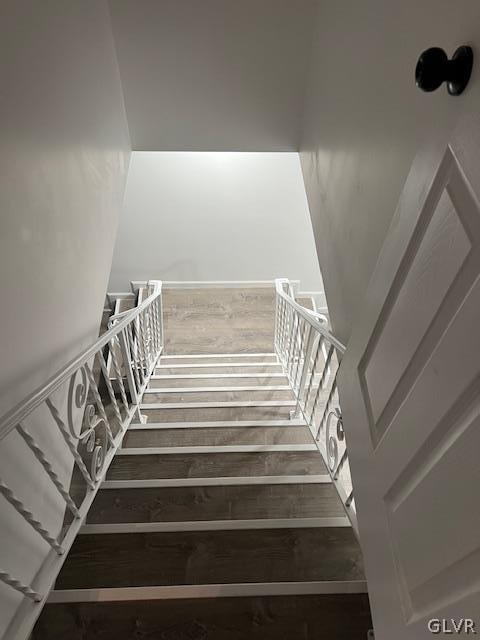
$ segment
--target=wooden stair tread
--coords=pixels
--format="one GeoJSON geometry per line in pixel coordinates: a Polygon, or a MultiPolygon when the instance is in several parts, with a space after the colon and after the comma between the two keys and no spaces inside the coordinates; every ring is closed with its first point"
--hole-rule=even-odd
{"type": "Polygon", "coordinates": [[[317,451],[310,452],[279,452],[257,453],[200,454],[190,455],[172,454],[167,456],[159,455],[119,456],[114,459],[107,473],[107,480],[165,478],[219,477],[226,476],[251,476],[319,474],[326,474],[326,467],[317,451]]]}
{"type": "Polygon", "coordinates": [[[77,538],[56,582],[56,589],[195,584],[253,582],[331,580],[363,580],[361,553],[353,532],[350,528],[321,528],[317,529],[291,529],[158,533],[138,533],[83,535],[77,538]]]}
{"type": "Polygon", "coordinates": [[[87,524],[138,522],[156,522],[264,518],[315,517],[329,517],[344,516],[344,511],[333,484],[317,485],[266,485],[150,488],[106,490],[100,490],[90,510],[87,520],[87,524]]]}
{"type": "Polygon", "coordinates": [[[159,429],[131,430],[127,432],[123,442],[123,447],[176,446],[194,446],[199,445],[212,446],[217,445],[268,444],[308,444],[312,442],[312,437],[308,427],[268,427],[258,426],[249,428],[235,427],[191,429],[159,429]]]}
{"type": "Polygon", "coordinates": [[[197,373],[193,374],[183,373],[175,376],[155,377],[151,377],[149,385],[149,389],[153,389],[169,387],[197,387],[252,386],[256,385],[260,388],[263,386],[271,386],[284,385],[288,384],[288,380],[284,374],[277,374],[273,376],[266,374],[261,374],[255,377],[255,374],[239,375],[231,374],[226,377],[219,376],[217,371],[217,374],[201,374],[197,373]]]}
{"type": "Polygon", "coordinates": [[[294,400],[294,396],[291,389],[271,390],[259,386],[258,390],[238,391],[229,390],[225,391],[204,391],[172,392],[164,393],[151,390],[143,395],[143,403],[150,403],[161,402],[165,403],[192,402],[221,402],[244,401],[257,401],[294,400]]]}
{"type": "Polygon", "coordinates": [[[148,416],[148,422],[175,422],[184,421],[189,422],[193,420],[202,421],[214,421],[221,420],[225,421],[236,420],[262,420],[289,419],[290,411],[294,408],[290,406],[283,407],[270,406],[266,407],[241,407],[197,408],[160,409],[150,409],[142,408],[142,413],[148,416]]]}
{"type": "Polygon", "coordinates": [[[272,363],[254,363],[244,364],[240,363],[232,364],[222,364],[208,365],[208,363],[198,363],[193,367],[184,362],[183,364],[160,366],[155,369],[155,375],[172,375],[179,374],[183,375],[192,374],[210,374],[221,375],[222,373],[235,374],[243,373],[247,374],[264,373],[268,374],[275,373],[283,373],[281,365],[272,363]]]}
{"type": "Polygon", "coordinates": [[[220,363],[226,364],[230,363],[253,362],[278,363],[278,359],[276,354],[254,353],[249,354],[205,354],[201,355],[191,354],[169,355],[162,355],[158,364],[181,364],[220,363]]]}
{"type": "Polygon", "coordinates": [[[211,598],[196,600],[177,600],[59,604],[46,606],[32,636],[32,640],[124,640],[140,637],[164,640],[266,640],[318,640],[322,638],[336,640],[364,640],[371,625],[368,598],[367,594],[322,595],[221,598],[211,598]]]}

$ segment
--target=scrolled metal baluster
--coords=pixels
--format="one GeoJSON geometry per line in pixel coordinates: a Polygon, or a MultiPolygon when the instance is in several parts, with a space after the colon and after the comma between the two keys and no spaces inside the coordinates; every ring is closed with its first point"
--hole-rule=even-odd
{"type": "Polygon", "coordinates": [[[282,362],[283,360],[283,316],[284,314],[283,299],[277,295],[276,298],[278,309],[277,337],[276,342],[276,348],[277,354],[282,362]]]}
{"type": "Polygon", "coordinates": [[[158,317],[160,329],[160,333],[161,347],[163,351],[163,349],[165,345],[164,335],[163,312],[163,300],[161,296],[161,295],[156,298],[157,307],[158,311],[158,317]]]}
{"type": "Polygon", "coordinates": [[[284,309],[282,325],[282,335],[283,333],[282,342],[282,360],[284,365],[286,365],[286,361],[288,350],[289,330],[290,308],[284,300],[283,305],[284,309]]]}
{"type": "Polygon", "coordinates": [[[148,337],[148,352],[149,356],[148,369],[148,374],[150,373],[151,367],[155,356],[156,350],[155,333],[153,325],[152,308],[152,303],[145,309],[145,321],[146,329],[148,337]]]}
{"type": "Polygon", "coordinates": [[[148,374],[149,368],[148,345],[148,336],[146,332],[145,322],[144,321],[143,312],[141,312],[138,317],[139,323],[139,341],[140,345],[141,357],[143,363],[142,368],[144,374],[148,374]]]}
{"type": "Polygon", "coordinates": [[[90,467],[92,476],[97,482],[101,477],[101,473],[105,459],[108,443],[107,426],[103,418],[98,418],[95,411],[95,406],[92,404],[87,406],[84,417],[83,424],[85,428],[81,435],[81,439],[86,445],[87,450],[92,456],[90,467]],[[104,433],[103,442],[97,439],[97,427],[103,423],[104,433]]]}
{"type": "Polygon", "coordinates": [[[88,393],[88,381],[86,372],[84,367],[82,366],[71,376],[68,391],[68,414],[67,414],[70,433],[74,438],[78,438],[75,427],[74,408],[80,411],[80,410],[84,408],[88,393]],[[81,378],[79,382],[77,382],[77,374],[80,374],[81,378]]]}
{"type": "Polygon", "coordinates": [[[154,339],[154,346],[155,358],[158,356],[159,348],[160,350],[159,335],[157,317],[156,308],[156,304],[157,300],[155,298],[152,302],[149,308],[150,317],[151,319],[152,331],[154,339]]]}
{"type": "Polygon", "coordinates": [[[274,346],[276,351],[278,351],[280,343],[280,317],[281,299],[277,293],[275,300],[275,312],[274,335],[274,346]]]}
{"type": "MultiPolygon", "coordinates": [[[[322,389],[324,389],[324,383],[327,370],[329,364],[335,350],[336,349],[331,345],[324,365],[317,390],[315,399],[309,419],[309,421],[313,421],[316,413],[318,403],[322,389]]],[[[326,407],[328,407],[332,393],[335,388],[333,384],[326,407]]],[[[325,417],[325,411],[324,411],[317,434],[320,430],[325,417]]]]}
{"type": "Polygon", "coordinates": [[[95,485],[87,470],[86,466],[81,457],[77,449],[72,437],[69,433],[56,407],[48,397],[45,402],[50,411],[51,414],[64,438],[67,445],[78,466],[81,473],[90,489],[93,489],[95,485]]]}
{"type": "Polygon", "coordinates": [[[145,311],[147,331],[149,336],[149,373],[153,362],[157,351],[156,338],[156,334],[154,326],[153,307],[153,303],[151,303],[145,311]]]}
{"type": "Polygon", "coordinates": [[[354,498],[354,495],[353,488],[349,493],[347,497],[345,502],[345,506],[348,508],[350,507],[352,503],[354,498]]]}
{"type": "Polygon", "coordinates": [[[348,459],[347,450],[345,449],[335,470],[333,474],[333,478],[335,481],[339,479],[340,472],[343,466],[348,459]]]}
{"type": "Polygon", "coordinates": [[[145,382],[145,371],[146,369],[145,364],[144,341],[144,337],[142,329],[141,313],[137,316],[136,321],[137,349],[142,382],[143,385],[145,382]]]}
{"type": "Polygon", "coordinates": [[[109,423],[101,397],[92,372],[89,366],[85,363],[85,368],[96,403],[101,416],[105,424],[107,434],[110,442],[113,447],[114,445],[114,439],[109,423]]]}
{"type": "Polygon", "coordinates": [[[136,387],[137,392],[139,392],[142,386],[140,379],[139,372],[137,368],[136,359],[136,355],[134,352],[134,343],[132,327],[132,323],[129,323],[126,328],[126,336],[128,345],[129,355],[129,365],[133,371],[136,387]]]}
{"type": "Polygon", "coordinates": [[[6,484],[1,478],[0,480],[0,493],[15,509],[36,532],[56,551],[58,555],[62,555],[64,550],[57,540],[50,533],[34,515],[30,510],[29,511],[20,499],[6,484]]]}
{"type": "MultiPolygon", "coordinates": [[[[129,412],[129,407],[125,389],[123,381],[123,375],[120,368],[118,363],[118,359],[116,353],[116,347],[121,348],[118,336],[114,336],[111,346],[110,352],[112,357],[112,361],[116,376],[119,384],[121,397],[125,408],[126,416],[128,416],[129,412]]],[[[127,365],[125,362],[125,368],[127,365]]]]}
{"type": "Polygon", "coordinates": [[[149,336],[149,343],[150,347],[149,351],[150,361],[149,370],[150,372],[150,367],[155,357],[157,350],[156,332],[155,329],[153,311],[153,300],[145,311],[146,316],[146,320],[147,332],[149,336]]]}
{"type": "Polygon", "coordinates": [[[77,507],[68,492],[63,485],[53,467],[31,434],[23,424],[18,424],[16,430],[30,448],[32,452],[43,467],[47,474],[58,491],[65,501],[68,507],[75,518],[79,518],[80,514],[77,507]]]}
{"type": "Polygon", "coordinates": [[[282,329],[283,315],[283,301],[277,294],[276,298],[276,302],[278,309],[278,319],[276,327],[276,333],[275,350],[281,363],[283,361],[282,348],[283,333],[282,329]]]}
{"type": "Polygon", "coordinates": [[[42,600],[42,596],[27,585],[23,584],[22,582],[15,578],[9,573],[0,569],[0,581],[14,589],[32,600],[37,603],[42,600]]]}
{"type": "Polygon", "coordinates": [[[141,387],[145,385],[146,377],[143,362],[142,352],[143,346],[143,339],[141,335],[140,316],[137,316],[134,327],[135,331],[136,341],[136,360],[138,365],[138,369],[140,376],[141,387]]]}
{"type": "Polygon", "coordinates": [[[335,348],[331,345],[330,345],[325,361],[321,378],[319,383],[321,388],[326,388],[327,385],[326,380],[327,376],[329,373],[330,366],[333,356],[335,352],[335,348]]]}
{"type": "Polygon", "coordinates": [[[154,328],[155,342],[155,358],[157,358],[161,350],[161,346],[160,329],[158,315],[158,299],[156,298],[153,302],[151,306],[153,324],[154,328]]]}
{"type": "MultiPolygon", "coordinates": [[[[343,442],[345,439],[345,434],[343,426],[343,421],[341,413],[339,408],[337,406],[336,410],[337,417],[337,423],[336,436],[338,442],[343,442]]],[[[336,467],[333,472],[333,479],[338,480],[339,475],[342,468],[348,458],[347,454],[347,450],[345,446],[344,451],[336,467]]]]}
{"type": "Polygon", "coordinates": [[[297,341],[299,326],[299,315],[295,312],[292,311],[293,325],[290,329],[290,337],[289,352],[287,358],[287,362],[286,367],[288,376],[293,386],[292,373],[294,360],[295,346],[297,341]]]}
{"type": "Polygon", "coordinates": [[[99,358],[100,364],[104,378],[110,398],[112,402],[114,412],[119,424],[119,428],[122,428],[123,421],[120,412],[117,401],[107,368],[103,355],[100,350],[97,354],[99,358]]]}
{"type": "Polygon", "coordinates": [[[300,384],[301,380],[298,379],[299,373],[303,371],[302,362],[302,358],[303,356],[303,361],[306,365],[306,339],[308,331],[310,325],[303,320],[303,329],[299,335],[299,339],[298,356],[294,379],[293,387],[299,395],[301,393],[300,384]]]}
{"type": "Polygon", "coordinates": [[[326,424],[326,450],[327,452],[329,469],[333,477],[335,476],[339,466],[338,455],[339,451],[338,446],[338,442],[344,440],[344,434],[340,410],[338,407],[328,412],[326,424]],[[330,431],[333,417],[337,420],[336,429],[336,434],[332,435],[330,431]]]}
{"type": "Polygon", "coordinates": [[[317,441],[319,439],[321,430],[326,423],[333,402],[333,398],[336,391],[336,386],[337,385],[333,384],[330,390],[325,406],[324,411],[317,430],[316,437],[317,441]]]}
{"type": "Polygon", "coordinates": [[[311,370],[310,378],[308,384],[307,390],[305,396],[305,412],[307,409],[314,380],[316,374],[316,370],[318,359],[319,353],[323,339],[321,335],[318,340],[317,346],[311,370]]]}

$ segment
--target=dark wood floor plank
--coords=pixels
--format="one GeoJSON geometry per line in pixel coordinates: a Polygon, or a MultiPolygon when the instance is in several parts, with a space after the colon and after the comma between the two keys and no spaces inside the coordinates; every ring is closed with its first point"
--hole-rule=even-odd
{"type": "MultiPolygon", "coordinates": [[[[150,381],[149,388],[189,387],[246,386],[253,386],[257,385],[262,386],[289,385],[286,376],[261,378],[253,376],[247,377],[236,377],[222,378],[218,377],[212,378],[196,378],[194,377],[177,379],[173,378],[160,379],[152,378],[150,381]]],[[[180,374],[183,375],[193,375],[191,374],[180,374]]]]}
{"type": "Polygon", "coordinates": [[[342,595],[290,596],[162,601],[47,605],[34,630],[32,640],[173,640],[366,640],[367,631],[372,627],[367,594],[346,594],[342,595]]]}
{"type": "Polygon", "coordinates": [[[308,474],[326,474],[326,468],[319,453],[313,452],[289,452],[206,454],[184,455],[179,454],[159,455],[117,456],[113,461],[107,473],[107,480],[124,480],[164,478],[192,478],[234,476],[299,475],[308,474]]]}
{"type": "MultiPolygon", "coordinates": [[[[294,395],[292,389],[278,390],[271,390],[265,389],[260,386],[256,391],[213,391],[177,393],[176,392],[162,393],[146,393],[143,398],[143,402],[166,402],[170,403],[175,402],[202,402],[249,401],[286,400],[294,400],[294,395]]],[[[228,380],[224,380],[225,386],[228,386],[228,380]]],[[[209,387],[208,383],[204,386],[209,387]]]]}
{"type": "Polygon", "coordinates": [[[88,524],[139,522],[171,522],[205,520],[306,517],[335,517],[344,515],[344,510],[332,484],[320,484],[298,485],[209,486],[205,487],[153,488],[100,490],[88,515],[88,524]]]}
{"type": "Polygon", "coordinates": [[[154,533],[146,533],[82,535],[77,538],[57,580],[56,589],[138,586],[283,581],[350,580],[363,579],[361,553],[353,531],[349,528],[320,528],[316,529],[295,529],[154,533]]]}
{"type": "Polygon", "coordinates": [[[236,353],[257,353],[273,351],[274,307],[274,291],[272,283],[272,289],[190,289],[164,290],[163,297],[165,337],[165,354],[236,353]]]}
{"type": "Polygon", "coordinates": [[[223,363],[227,364],[230,363],[263,362],[277,362],[277,357],[275,354],[271,355],[260,355],[255,353],[248,355],[243,355],[239,357],[235,355],[228,355],[208,354],[208,357],[192,355],[188,357],[184,355],[177,358],[171,355],[161,356],[158,364],[188,364],[223,363]]]}
{"type": "Polygon", "coordinates": [[[146,409],[142,408],[142,413],[148,416],[148,422],[179,422],[231,420],[289,420],[290,412],[294,407],[289,406],[283,407],[271,406],[273,407],[237,407],[215,408],[193,408],[171,409],[146,409]]]}
{"type": "Polygon", "coordinates": [[[212,446],[262,444],[309,444],[313,442],[311,434],[307,427],[242,427],[175,429],[157,429],[129,430],[124,438],[123,447],[156,447],[179,446],[195,446],[199,445],[212,446]]]}
{"type": "Polygon", "coordinates": [[[255,366],[234,366],[227,364],[220,366],[200,366],[202,367],[179,366],[157,367],[155,371],[156,375],[172,375],[218,374],[225,373],[229,374],[242,373],[254,374],[263,373],[269,374],[274,373],[282,373],[283,371],[281,364],[259,364],[255,366]]]}
{"type": "Polygon", "coordinates": [[[372,626],[367,594],[346,594],[342,595],[301,596],[275,596],[256,598],[226,598],[198,600],[166,600],[162,601],[47,605],[33,633],[32,640],[164,640],[366,640],[367,632],[372,626]]]}

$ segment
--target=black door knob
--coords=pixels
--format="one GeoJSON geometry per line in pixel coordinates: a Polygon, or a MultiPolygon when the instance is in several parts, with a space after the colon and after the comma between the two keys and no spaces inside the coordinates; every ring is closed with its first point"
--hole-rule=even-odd
{"type": "Polygon", "coordinates": [[[416,85],[424,91],[428,92],[433,91],[440,87],[443,82],[447,82],[447,90],[450,95],[457,96],[463,92],[469,81],[471,74],[473,63],[473,52],[471,47],[467,46],[460,46],[455,52],[450,61],[444,50],[437,47],[429,48],[421,54],[416,65],[415,74],[416,85]]]}

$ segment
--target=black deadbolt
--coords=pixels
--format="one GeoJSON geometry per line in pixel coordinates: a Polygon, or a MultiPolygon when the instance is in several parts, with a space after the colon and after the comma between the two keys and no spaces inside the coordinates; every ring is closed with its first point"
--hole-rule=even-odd
{"type": "Polygon", "coordinates": [[[416,85],[424,91],[428,92],[433,91],[440,87],[443,82],[447,82],[447,90],[450,95],[457,96],[463,92],[469,81],[471,74],[473,63],[473,52],[471,47],[467,46],[460,46],[455,52],[450,61],[447,55],[443,49],[437,47],[429,48],[421,54],[416,65],[415,74],[416,85]]]}

